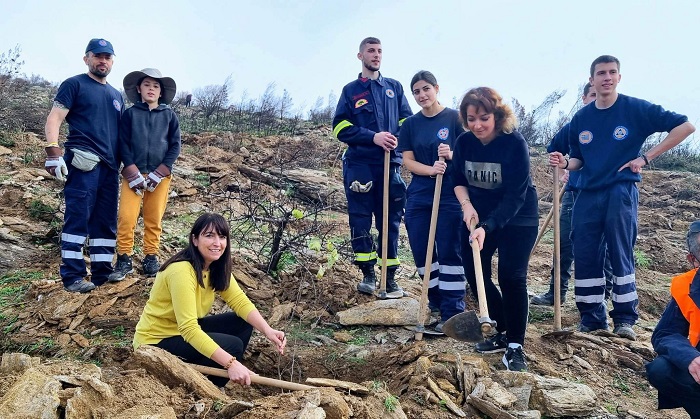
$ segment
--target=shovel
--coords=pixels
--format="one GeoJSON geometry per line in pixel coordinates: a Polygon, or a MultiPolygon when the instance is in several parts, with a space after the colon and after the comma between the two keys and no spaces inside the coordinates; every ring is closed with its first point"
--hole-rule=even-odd
{"type": "MultiPolygon", "coordinates": [[[[473,311],[467,311],[456,315],[447,320],[443,326],[443,332],[448,336],[459,341],[476,342],[481,342],[484,338],[492,335],[492,330],[496,325],[495,321],[491,320],[489,315],[484,284],[479,245],[475,239],[471,243],[476,280],[479,308],[479,316],[473,311]]],[[[475,230],[475,221],[473,218],[470,222],[470,234],[475,230]]]]}
{"type": "MultiPolygon", "coordinates": [[[[415,340],[422,341],[423,333],[429,334],[442,335],[442,333],[427,331],[424,326],[425,320],[425,312],[427,308],[427,297],[431,273],[430,267],[432,264],[432,259],[434,247],[437,220],[439,209],[443,175],[439,173],[436,177],[436,181],[429,231],[428,243],[425,261],[425,270],[423,278],[417,324],[415,331],[415,340]]],[[[439,161],[444,161],[444,157],[440,157],[439,161]]]]}
{"type": "MultiPolygon", "coordinates": [[[[275,387],[288,390],[309,390],[314,389],[317,387],[297,383],[264,377],[255,374],[251,374],[251,383],[275,387]]],[[[225,369],[216,368],[194,364],[188,364],[187,365],[192,368],[203,374],[216,376],[226,378],[228,378],[228,373],[225,369]]]]}
{"type": "MultiPolygon", "coordinates": [[[[530,254],[530,259],[535,251],[547,228],[549,223],[552,219],[554,212],[555,214],[554,206],[553,206],[546,217],[542,227],[539,232],[530,254]]],[[[559,191],[558,197],[559,198],[552,200],[558,204],[561,200],[565,192],[565,184],[559,191]]],[[[555,193],[557,189],[554,189],[555,193]]],[[[558,173],[557,176],[558,179],[558,173]]]]}
{"type": "MultiPolygon", "coordinates": [[[[554,214],[554,268],[554,331],[545,334],[543,337],[565,336],[573,333],[572,331],[562,330],[561,323],[561,296],[560,249],[560,203],[558,199],[554,199],[552,210],[554,214]]],[[[558,168],[554,168],[553,173],[553,191],[556,192],[559,188],[559,172],[558,168]]]]}
{"type": "Polygon", "coordinates": [[[403,292],[394,292],[387,295],[386,288],[387,272],[388,232],[389,191],[390,151],[385,151],[384,167],[383,190],[382,228],[382,250],[381,248],[382,256],[381,275],[380,284],[380,288],[377,295],[378,299],[395,299],[403,297],[403,292]]]}

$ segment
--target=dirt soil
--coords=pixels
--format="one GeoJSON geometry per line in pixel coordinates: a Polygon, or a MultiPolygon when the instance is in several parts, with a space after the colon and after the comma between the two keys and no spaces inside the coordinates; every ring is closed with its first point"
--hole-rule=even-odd
{"type": "MultiPolygon", "coordinates": [[[[380,383],[397,398],[408,418],[457,418],[440,404],[422,404],[407,380],[407,365],[420,355],[436,358],[446,354],[474,355],[473,345],[442,337],[415,342],[411,332],[399,327],[341,327],[335,313],[374,299],[355,292],[360,273],[351,265],[347,244],[342,242],[348,234],[342,191],[341,144],[332,138],[329,127],[316,127],[293,137],[256,138],[244,135],[214,133],[183,137],[183,153],[177,161],[171,196],[164,219],[161,261],[182,247],[193,220],[203,211],[220,211],[233,219],[247,208],[242,196],[252,191],[263,201],[287,205],[289,193],[306,200],[307,209],[320,202],[326,205],[318,218],[328,229],[327,237],[336,237],[338,261],[325,246],[285,262],[279,273],[267,274],[258,247],[239,246],[235,256],[236,276],[252,300],[275,327],[286,330],[290,338],[287,353],[279,357],[260,334],[255,334],[246,355],[246,365],[263,376],[298,382],[310,377],[380,383]],[[287,171],[301,168],[319,170],[324,181],[313,185],[277,183],[287,171]],[[308,189],[318,192],[315,201],[308,189]]],[[[71,365],[88,369],[97,364],[102,370],[102,380],[111,385],[120,402],[104,408],[104,417],[113,417],[147,400],[154,410],[170,406],[178,417],[253,417],[249,416],[220,416],[216,402],[206,401],[206,413],[197,413],[200,400],[183,388],[168,389],[156,376],[134,366],[131,338],[154,279],[144,277],[140,269],[142,225],[138,226],[135,262],[138,271],[119,284],[108,284],[84,295],[64,292],[58,274],[60,250],[57,244],[62,214],[61,185],[44,173],[42,140],[31,133],[18,135],[14,147],[0,149],[0,301],[1,353],[24,353],[40,358],[42,364],[59,369],[71,365]]],[[[689,223],[700,217],[700,206],[696,198],[700,185],[700,178],[693,174],[646,170],[640,188],[639,233],[636,250],[640,317],[637,327],[639,352],[646,361],[652,358],[650,335],[669,298],[669,278],[688,269],[682,240],[689,223]]],[[[566,341],[541,337],[553,327],[552,309],[531,308],[525,347],[531,372],[589,385],[596,394],[602,414],[594,417],[634,417],[624,413],[631,410],[647,418],[687,418],[681,410],[656,411],[656,391],[646,382],[641,364],[623,365],[593,347],[572,349],[566,341]],[[586,363],[573,362],[561,354],[574,353],[586,363]]],[[[547,289],[552,258],[553,233],[547,232],[530,260],[529,291],[536,295],[547,289]]],[[[229,383],[224,390],[230,397],[272,410],[281,402],[279,389],[261,386],[244,387],[229,383]]],[[[541,224],[552,206],[551,174],[545,163],[545,155],[532,151],[532,173],[540,198],[541,224]]],[[[405,230],[401,242],[400,284],[414,297],[420,294],[421,281],[413,266],[405,230]]],[[[563,308],[563,327],[576,326],[579,316],[570,294],[563,308]]],[[[19,378],[15,373],[0,374],[0,399],[19,378]]],[[[313,220],[307,217],[289,223],[290,232],[300,232],[313,220]]],[[[484,356],[493,371],[504,369],[499,355],[484,356]]],[[[612,337],[612,347],[627,350],[628,344],[612,337]]],[[[476,308],[470,296],[468,306],[476,308]]],[[[218,303],[215,312],[225,309],[218,303]]]]}

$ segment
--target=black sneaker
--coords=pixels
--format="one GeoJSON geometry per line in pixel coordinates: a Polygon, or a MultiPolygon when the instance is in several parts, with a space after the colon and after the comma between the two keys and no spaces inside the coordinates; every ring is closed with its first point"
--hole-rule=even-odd
{"type": "Polygon", "coordinates": [[[82,279],[67,286],[63,286],[65,290],[71,292],[86,293],[91,291],[97,287],[93,283],[82,279]]]}
{"type": "Polygon", "coordinates": [[[142,264],[144,273],[147,277],[151,277],[155,276],[160,268],[160,264],[158,260],[156,255],[151,254],[146,256],[143,260],[142,264]]]}
{"type": "Polygon", "coordinates": [[[107,282],[118,282],[123,280],[129,274],[134,272],[132,261],[131,257],[127,253],[118,255],[114,270],[108,277],[107,282]]]}
{"type": "Polygon", "coordinates": [[[513,347],[508,347],[502,359],[503,364],[506,366],[509,371],[516,371],[527,372],[527,365],[523,351],[522,347],[512,348],[513,347]]]}
{"type": "Polygon", "coordinates": [[[508,346],[507,338],[504,334],[499,333],[487,339],[482,342],[477,343],[475,346],[475,350],[480,353],[485,353],[485,354],[501,352],[505,351],[508,346]]]}

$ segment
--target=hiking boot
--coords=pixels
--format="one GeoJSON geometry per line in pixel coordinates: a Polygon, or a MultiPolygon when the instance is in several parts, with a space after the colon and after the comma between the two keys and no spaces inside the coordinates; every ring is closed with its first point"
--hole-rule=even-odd
{"type": "Polygon", "coordinates": [[[363,280],[357,286],[358,292],[366,294],[373,295],[376,288],[376,277],[374,269],[374,265],[364,264],[359,266],[363,274],[363,280]]]}
{"type": "Polygon", "coordinates": [[[497,333],[497,334],[480,342],[475,345],[475,350],[480,353],[486,353],[484,354],[495,353],[505,351],[508,346],[507,339],[505,335],[501,333],[497,333]]]}
{"type": "Polygon", "coordinates": [[[604,327],[592,327],[586,326],[581,323],[580,322],[577,328],[579,332],[586,333],[590,333],[598,330],[602,330],[607,331],[608,329],[607,325],[604,327]]]}
{"type": "Polygon", "coordinates": [[[134,272],[132,261],[131,257],[127,253],[118,255],[114,270],[108,277],[107,282],[118,282],[123,280],[129,274],[134,272]]]}
{"type": "Polygon", "coordinates": [[[152,254],[150,255],[146,255],[142,262],[143,272],[147,277],[151,277],[155,276],[160,268],[160,264],[158,260],[156,255],[152,254]]]}
{"type": "Polygon", "coordinates": [[[64,287],[65,290],[71,292],[86,293],[91,291],[97,287],[91,282],[81,279],[73,283],[64,287]]]}
{"type": "Polygon", "coordinates": [[[516,371],[527,372],[527,362],[526,364],[523,348],[520,346],[516,348],[508,347],[502,359],[503,364],[506,366],[509,371],[516,371]]]}
{"type": "Polygon", "coordinates": [[[436,332],[444,335],[443,328],[445,322],[443,321],[441,321],[435,325],[434,330],[436,332]]]}
{"type": "Polygon", "coordinates": [[[395,277],[396,269],[389,269],[387,272],[386,285],[386,289],[387,295],[391,295],[389,297],[399,298],[406,295],[402,288],[397,284],[395,277]]]}
{"type": "Polygon", "coordinates": [[[632,330],[632,325],[625,323],[621,323],[614,326],[613,333],[614,333],[623,338],[635,341],[637,336],[633,329],[632,330]]]}

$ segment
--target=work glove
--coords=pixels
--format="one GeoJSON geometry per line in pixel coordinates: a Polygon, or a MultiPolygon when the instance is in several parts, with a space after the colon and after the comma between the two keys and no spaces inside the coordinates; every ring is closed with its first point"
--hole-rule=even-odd
{"type": "Polygon", "coordinates": [[[143,191],[147,186],[146,180],[140,172],[135,164],[127,166],[122,170],[122,175],[126,180],[130,189],[139,196],[143,196],[143,191]]]}
{"type": "Polygon", "coordinates": [[[47,155],[45,163],[45,168],[48,173],[56,177],[60,181],[65,181],[68,173],[68,169],[66,164],[62,156],[62,150],[58,147],[46,147],[45,151],[47,155]]]}
{"type": "Polygon", "coordinates": [[[163,177],[167,177],[171,173],[169,168],[163,164],[161,164],[153,171],[149,173],[146,181],[147,185],[147,190],[152,193],[160,183],[163,177]]]}
{"type": "Polygon", "coordinates": [[[68,169],[66,164],[62,156],[57,157],[47,157],[45,163],[45,168],[51,175],[56,177],[60,181],[65,181],[68,173],[68,169]]]}

